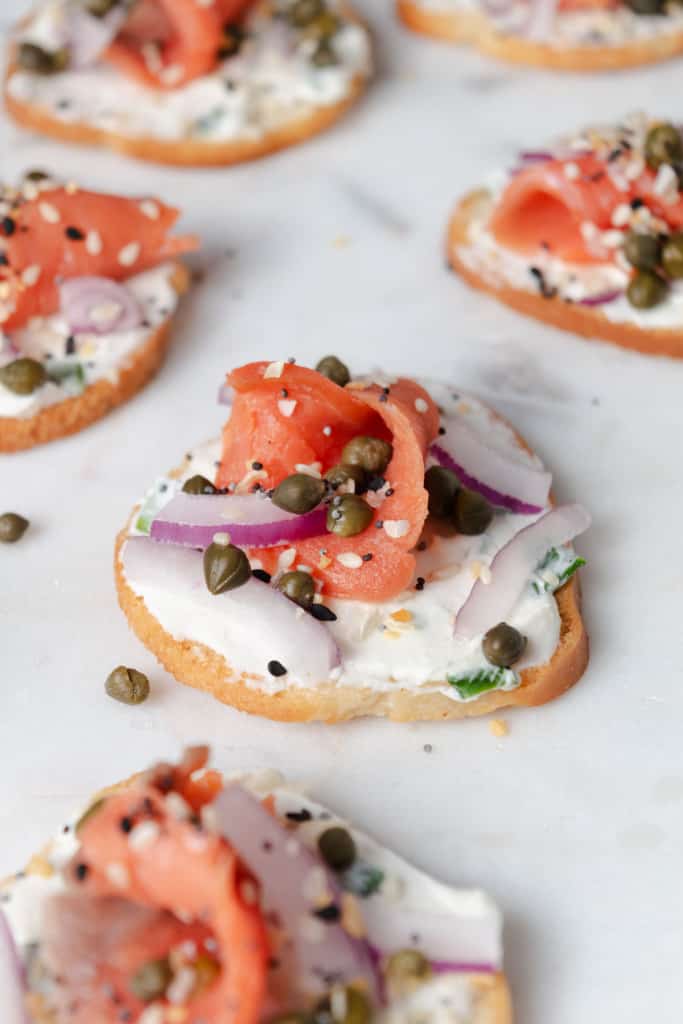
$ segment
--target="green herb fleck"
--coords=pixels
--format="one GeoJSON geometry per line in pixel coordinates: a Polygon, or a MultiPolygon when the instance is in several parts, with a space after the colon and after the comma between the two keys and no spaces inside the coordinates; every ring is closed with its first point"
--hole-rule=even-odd
{"type": "Polygon", "coordinates": [[[367,898],[380,889],[385,877],[384,873],[378,868],[364,861],[357,859],[351,867],[341,875],[341,881],[344,889],[362,898],[367,898]]]}
{"type": "Polygon", "coordinates": [[[49,367],[48,377],[53,382],[61,386],[72,395],[80,395],[85,389],[87,383],[85,369],[81,363],[52,363],[49,367]]]}
{"type": "Polygon", "coordinates": [[[455,687],[462,699],[470,699],[492,690],[505,688],[510,689],[519,683],[519,677],[513,670],[502,668],[490,668],[459,676],[447,676],[449,684],[455,687]]]}

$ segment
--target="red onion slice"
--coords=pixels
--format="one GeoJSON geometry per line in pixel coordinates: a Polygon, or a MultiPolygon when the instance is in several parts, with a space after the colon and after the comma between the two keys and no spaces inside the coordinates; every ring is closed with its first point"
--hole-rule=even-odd
{"type": "Polygon", "coordinates": [[[547,505],[552,478],[550,473],[521,462],[489,446],[464,423],[451,419],[446,426],[446,432],[441,438],[439,444],[431,445],[430,452],[440,465],[453,471],[465,486],[481,494],[494,505],[522,514],[539,514],[547,505]]]}
{"type": "Polygon", "coordinates": [[[113,7],[108,13],[101,17],[93,16],[81,4],[69,4],[64,27],[64,45],[68,48],[70,66],[78,69],[94,64],[112,42],[127,19],[129,12],[126,4],[122,3],[113,7]]]}
{"type": "Polygon", "coordinates": [[[520,152],[519,158],[522,162],[530,164],[551,161],[553,158],[553,154],[549,151],[538,151],[528,150],[520,152]]]}
{"type": "Polygon", "coordinates": [[[257,494],[241,495],[195,495],[179,493],[164,507],[151,524],[150,536],[156,541],[196,548],[207,548],[217,532],[227,532],[236,546],[255,548],[295,542],[326,533],[326,509],[321,507],[303,515],[297,515],[278,508],[269,498],[257,494]]]}
{"type": "Polygon", "coordinates": [[[87,333],[104,334],[136,328],[142,323],[142,312],[136,299],[129,289],[115,281],[101,277],[90,276],[67,279],[60,286],[60,309],[73,333],[87,333]]]}
{"type": "Polygon", "coordinates": [[[270,974],[273,987],[278,991],[280,978],[286,991],[276,993],[294,1008],[329,990],[330,981],[364,984],[374,1004],[379,1002],[377,977],[367,943],[351,935],[337,917],[325,919],[315,912],[327,907],[335,907],[342,915],[344,893],[338,881],[316,853],[309,849],[254,797],[237,784],[228,784],[213,803],[219,829],[261,883],[261,903],[267,921],[277,921],[274,954],[280,966],[270,974]]]}
{"type": "Polygon", "coordinates": [[[550,549],[567,544],[589,527],[591,519],[587,511],[578,503],[554,508],[515,535],[496,555],[491,564],[491,578],[489,583],[484,583],[481,578],[477,579],[467,599],[457,615],[454,635],[469,639],[482,634],[505,618],[511,612],[536,568],[550,549]]]}
{"type": "Polygon", "coordinates": [[[223,384],[220,388],[218,392],[217,400],[219,404],[231,407],[234,399],[234,389],[227,384],[223,384]]]}
{"type": "Polygon", "coordinates": [[[25,1002],[25,987],[24,968],[8,923],[4,914],[0,910],[0,998],[2,1005],[2,1018],[3,1024],[30,1024],[25,1002]]]}
{"type": "Polygon", "coordinates": [[[621,297],[624,293],[622,289],[612,289],[593,296],[589,296],[579,300],[578,304],[589,307],[599,306],[610,303],[621,297]]]}
{"type": "MultiPolygon", "coordinates": [[[[329,682],[331,671],[341,664],[340,653],[331,632],[324,623],[305,613],[295,604],[273,587],[255,578],[238,588],[219,595],[210,594],[205,584],[201,553],[187,548],[161,545],[146,537],[130,537],[123,546],[122,559],[125,575],[130,585],[145,598],[154,591],[175,597],[178,602],[186,602],[188,612],[200,626],[205,622],[209,634],[203,638],[209,645],[216,629],[224,631],[227,639],[234,638],[249,663],[239,668],[267,677],[267,664],[274,659],[285,667],[291,678],[313,683],[329,682]]],[[[287,685],[287,677],[283,677],[283,685],[287,685]]]]}

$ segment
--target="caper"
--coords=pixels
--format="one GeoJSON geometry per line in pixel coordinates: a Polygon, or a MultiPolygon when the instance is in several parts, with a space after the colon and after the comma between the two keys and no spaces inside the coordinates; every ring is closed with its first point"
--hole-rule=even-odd
{"type": "Polygon", "coordinates": [[[675,279],[683,278],[683,231],[672,235],[664,242],[661,259],[663,268],[668,277],[675,279]]]}
{"type": "Polygon", "coordinates": [[[210,480],[200,474],[196,474],[185,481],[182,488],[183,492],[194,495],[211,495],[217,493],[217,489],[210,480]]]}
{"type": "Polygon", "coordinates": [[[272,500],[275,505],[287,511],[299,514],[304,514],[313,510],[322,500],[326,492],[326,486],[323,480],[304,473],[294,473],[283,480],[273,491],[272,500]]]}
{"type": "Polygon", "coordinates": [[[44,384],[47,379],[47,374],[43,364],[27,357],[21,357],[0,368],[0,383],[15,394],[24,395],[31,394],[44,384]]]}
{"type": "Polygon", "coordinates": [[[284,573],[277,582],[277,588],[291,600],[302,607],[307,609],[311,607],[315,594],[315,584],[312,576],[308,573],[296,570],[284,573]]]}
{"type": "Polygon", "coordinates": [[[116,7],[117,7],[122,0],[85,0],[85,7],[88,12],[96,17],[103,17],[116,7]]]}
{"type": "Polygon", "coordinates": [[[359,989],[352,986],[335,985],[328,996],[318,1004],[313,1015],[313,1024],[343,1024],[370,1024],[372,1017],[372,1009],[368,999],[359,989]]]}
{"type": "Polygon", "coordinates": [[[506,623],[502,622],[485,633],[482,643],[483,653],[488,661],[495,666],[508,668],[520,659],[524,652],[528,639],[517,630],[506,623]]]}
{"type": "Polygon", "coordinates": [[[322,832],[318,839],[318,848],[323,859],[332,869],[339,872],[347,870],[354,862],[356,858],[356,843],[348,830],[339,826],[329,828],[322,832]]]}
{"type": "Polygon", "coordinates": [[[431,965],[425,956],[416,949],[404,949],[395,953],[389,958],[385,968],[386,979],[393,998],[400,998],[410,993],[416,986],[429,980],[432,974],[431,965]]]}
{"type": "Polygon", "coordinates": [[[390,443],[378,438],[360,435],[355,437],[345,445],[342,452],[341,463],[360,466],[367,472],[374,475],[383,473],[387,467],[393,455],[393,449],[390,443]]]}
{"type": "Polygon", "coordinates": [[[321,39],[310,58],[313,65],[319,68],[332,67],[339,64],[339,58],[329,39],[321,39]]]}
{"type": "Polygon", "coordinates": [[[683,156],[683,144],[679,130],[672,123],[660,123],[651,128],[647,134],[645,141],[645,155],[646,161],[651,168],[656,169],[663,164],[672,164],[680,161],[683,156]]]}
{"type": "Polygon", "coordinates": [[[99,812],[106,802],[106,798],[102,797],[97,799],[91,804],[89,806],[78,819],[74,827],[75,834],[78,834],[85,824],[99,812]]]}
{"type": "Polygon", "coordinates": [[[105,683],[105,689],[107,694],[117,701],[131,705],[140,704],[146,700],[151,692],[148,677],[137,670],[118,665],[108,676],[105,683]]]}
{"type": "Polygon", "coordinates": [[[321,41],[329,41],[339,30],[341,26],[340,19],[332,12],[328,10],[322,12],[319,16],[307,24],[304,30],[304,34],[309,37],[321,41]]]}
{"type": "Polygon", "coordinates": [[[17,63],[25,70],[44,75],[54,74],[64,69],[68,63],[68,51],[64,49],[49,51],[35,44],[28,42],[24,42],[19,45],[17,53],[17,63]]]}
{"type": "Polygon", "coordinates": [[[164,958],[147,962],[140,967],[130,979],[129,986],[133,995],[142,1002],[149,1002],[163,997],[173,978],[173,972],[168,958],[164,958]]]}
{"type": "Polygon", "coordinates": [[[244,551],[226,541],[225,543],[218,533],[214,538],[214,542],[206,548],[203,558],[204,575],[207,587],[212,594],[217,595],[237,588],[245,584],[251,577],[251,569],[249,561],[244,551]]]}
{"type": "Polygon", "coordinates": [[[349,481],[353,483],[353,489],[352,493],[362,493],[366,488],[366,474],[361,466],[341,463],[330,468],[325,475],[325,479],[332,488],[336,490],[346,485],[348,490],[349,481]]]}
{"type": "Polygon", "coordinates": [[[625,0],[626,6],[630,8],[634,13],[641,15],[656,15],[665,13],[665,4],[664,0],[625,0]]]}
{"type": "Polygon", "coordinates": [[[46,181],[49,177],[47,173],[39,169],[31,169],[24,174],[24,181],[35,184],[46,181]]]}
{"type": "Polygon", "coordinates": [[[640,270],[655,270],[660,262],[662,251],[662,245],[658,236],[632,231],[627,236],[623,248],[624,254],[631,265],[640,270]]]}
{"type": "Polygon", "coordinates": [[[325,10],[325,6],[323,0],[296,0],[289,8],[287,12],[287,17],[290,23],[296,27],[301,28],[306,26],[322,14],[325,10]]]}
{"type": "Polygon", "coordinates": [[[662,302],[667,293],[667,284],[659,275],[650,271],[637,271],[628,285],[626,293],[628,301],[636,308],[641,309],[651,308],[662,302]]]}
{"type": "Polygon", "coordinates": [[[360,496],[353,494],[344,494],[334,497],[328,509],[326,523],[328,531],[345,537],[357,535],[365,530],[373,520],[373,510],[360,496]]]}
{"type": "Polygon", "coordinates": [[[461,488],[456,494],[453,511],[455,524],[459,533],[472,536],[484,533],[492,521],[494,513],[493,509],[487,500],[480,494],[467,488],[461,488]]]}
{"type": "Polygon", "coordinates": [[[341,387],[345,387],[349,382],[351,378],[348,368],[342,361],[335,356],[331,355],[325,357],[319,361],[315,368],[317,372],[328,378],[341,387]]]}
{"type": "Polygon", "coordinates": [[[439,518],[444,518],[451,513],[456,495],[461,485],[455,473],[448,469],[440,466],[434,465],[427,470],[424,480],[424,488],[428,491],[429,499],[428,507],[431,514],[439,518]]]}
{"type": "Polygon", "coordinates": [[[29,521],[21,515],[10,512],[0,515],[0,543],[14,543],[20,540],[26,531],[29,525],[29,521]]]}

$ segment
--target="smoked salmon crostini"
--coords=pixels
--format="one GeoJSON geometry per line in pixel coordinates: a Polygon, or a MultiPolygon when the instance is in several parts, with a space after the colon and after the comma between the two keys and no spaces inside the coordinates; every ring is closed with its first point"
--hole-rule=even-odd
{"type": "Polygon", "coordinates": [[[17,451],[79,431],[131,397],[155,374],[165,356],[172,318],[190,277],[179,257],[199,246],[196,237],[171,235],[179,211],[151,197],[130,198],[87,191],[74,183],[62,184],[41,172],[29,172],[19,186],[0,191],[0,452],[17,451]]]}
{"type": "Polygon", "coordinates": [[[16,30],[5,88],[6,108],[21,125],[65,141],[108,146],[132,156],[156,162],[183,165],[225,165],[253,159],[303,141],[330,126],[358,100],[371,74],[370,34],[344,0],[47,0],[16,30]]]}
{"type": "Polygon", "coordinates": [[[466,281],[525,314],[587,337],[602,339],[649,354],[683,357],[683,140],[679,126],[637,114],[616,125],[587,128],[544,149],[521,153],[514,167],[493,178],[490,186],[471,192],[460,201],[450,223],[447,242],[449,263],[466,281]]]}
{"type": "Polygon", "coordinates": [[[396,0],[397,12],[403,23],[414,31],[456,43],[469,44],[486,54],[504,61],[569,71],[606,71],[666,60],[683,53],[683,10],[676,0],[396,0]]]}
{"type": "Polygon", "coordinates": [[[379,375],[354,379],[340,360],[328,356],[313,370],[289,362],[253,363],[230,372],[222,396],[232,407],[221,438],[190,450],[178,469],[157,481],[116,541],[115,572],[120,603],[135,633],[179,681],[210,692],[219,700],[249,712],[284,721],[339,721],[372,714],[399,720],[451,719],[482,714],[504,706],[540,704],[560,695],[581,677],[589,657],[576,573],[582,563],[571,542],[589,526],[589,516],[580,505],[555,506],[550,496],[551,476],[513,430],[489,408],[447,386],[379,375]]]}
{"type": "Polygon", "coordinates": [[[227,779],[206,767],[207,748],[191,748],[178,765],[162,764],[100,795],[81,815],[70,821],[25,870],[0,886],[0,975],[3,997],[3,1024],[369,1024],[409,1024],[418,1020],[438,1024],[512,1024],[512,1009],[502,964],[501,913],[491,899],[479,890],[456,889],[432,879],[271,772],[227,779]]]}

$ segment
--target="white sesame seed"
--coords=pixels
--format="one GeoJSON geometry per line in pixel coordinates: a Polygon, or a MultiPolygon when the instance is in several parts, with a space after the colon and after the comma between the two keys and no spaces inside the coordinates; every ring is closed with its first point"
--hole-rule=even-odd
{"type": "Polygon", "coordinates": [[[398,539],[406,535],[409,531],[410,526],[409,521],[405,519],[399,520],[384,520],[383,527],[388,536],[394,539],[398,539]]]}
{"type": "Polygon", "coordinates": [[[220,546],[228,546],[231,542],[229,533],[225,531],[221,531],[213,534],[213,543],[214,543],[220,546]]]}
{"type": "Polygon", "coordinates": [[[143,821],[132,830],[128,837],[129,846],[134,850],[138,851],[146,848],[156,841],[160,833],[159,825],[153,821],[143,821]]]}
{"type": "Polygon", "coordinates": [[[175,791],[171,791],[166,795],[165,800],[166,808],[172,816],[178,820],[183,820],[188,819],[191,815],[191,808],[181,795],[175,791]]]}
{"type": "Polygon", "coordinates": [[[207,831],[214,833],[218,831],[218,817],[216,809],[211,805],[207,804],[202,807],[200,813],[200,819],[203,826],[207,831]]]}
{"type": "Polygon", "coordinates": [[[327,425],[323,427],[322,432],[327,437],[331,436],[332,432],[332,427],[328,425],[327,425]]]}
{"type": "Polygon", "coordinates": [[[624,203],[617,206],[614,211],[611,218],[612,224],[616,227],[623,227],[628,224],[631,218],[632,211],[629,204],[624,203]]]}
{"type": "Polygon", "coordinates": [[[653,187],[653,192],[660,197],[668,205],[675,203],[678,198],[678,179],[673,167],[668,164],[663,164],[659,167],[653,187]]]}
{"type": "Polygon", "coordinates": [[[174,1005],[182,1004],[186,1002],[194,989],[196,978],[196,971],[192,968],[188,966],[183,966],[175,975],[172,981],[166,991],[166,996],[169,1002],[174,1005]]]}
{"type": "Polygon", "coordinates": [[[421,413],[425,413],[428,411],[429,407],[428,403],[421,396],[415,399],[414,405],[417,412],[421,413]]]}
{"type": "Polygon", "coordinates": [[[580,170],[577,164],[573,162],[568,162],[564,167],[564,173],[566,178],[570,180],[576,180],[580,174],[580,170]]]}
{"type": "Polygon", "coordinates": [[[290,399],[282,399],[278,401],[278,407],[281,414],[287,418],[291,417],[297,406],[297,401],[290,399]]]}
{"type": "Polygon", "coordinates": [[[295,471],[319,479],[321,478],[322,465],[319,461],[311,464],[295,464],[295,471]]]}
{"type": "Polygon", "coordinates": [[[122,889],[128,887],[130,879],[128,871],[125,865],[120,862],[113,861],[106,866],[105,873],[108,880],[117,888],[122,889]]]}
{"type": "Polygon", "coordinates": [[[352,552],[343,552],[337,556],[337,561],[346,568],[353,569],[359,569],[363,564],[363,560],[359,554],[352,552]]]}
{"type": "Polygon", "coordinates": [[[38,281],[42,272],[40,266],[36,264],[26,267],[21,275],[22,282],[28,287],[35,285],[38,281]]]}
{"type": "Polygon", "coordinates": [[[163,1005],[159,1004],[154,1004],[144,1009],[140,1015],[138,1024],[164,1024],[165,1012],[163,1005]]]}
{"type": "Polygon", "coordinates": [[[269,364],[266,368],[263,375],[263,379],[278,378],[282,376],[285,364],[284,361],[280,360],[269,364]]]}
{"type": "Polygon", "coordinates": [[[150,199],[145,199],[140,202],[139,207],[144,216],[145,216],[152,220],[155,220],[159,219],[160,213],[160,209],[157,203],[150,199]]]}
{"type": "Polygon", "coordinates": [[[138,259],[141,251],[141,247],[140,243],[134,241],[123,247],[118,254],[118,261],[121,266],[132,266],[138,259]]]}
{"type": "Polygon", "coordinates": [[[54,224],[58,223],[60,220],[60,214],[58,209],[53,205],[44,201],[39,204],[39,211],[42,217],[47,223],[54,224]]]}
{"type": "Polygon", "coordinates": [[[85,242],[85,247],[87,252],[92,255],[97,255],[101,253],[103,249],[103,243],[99,232],[93,230],[93,231],[88,232],[85,242]]]}
{"type": "Polygon", "coordinates": [[[296,557],[296,548],[291,547],[284,550],[280,555],[278,559],[278,569],[287,569],[291,567],[296,557]]]}
{"type": "Polygon", "coordinates": [[[181,65],[170,65],[163,68],[159,74],[159,78],[165,85],[172,86],[177,85],[183,77],[184,72],[181,65]]]}

